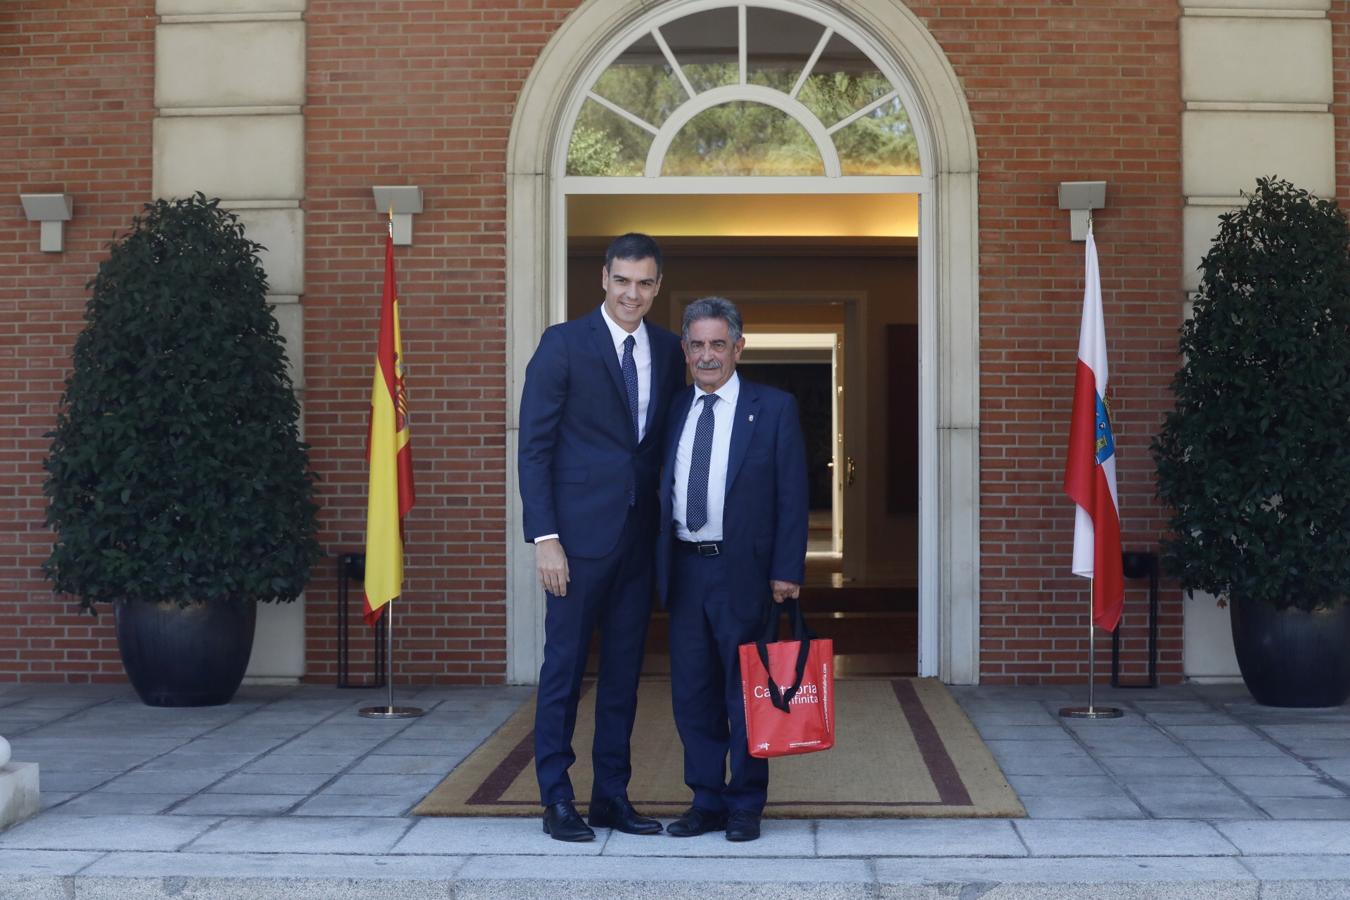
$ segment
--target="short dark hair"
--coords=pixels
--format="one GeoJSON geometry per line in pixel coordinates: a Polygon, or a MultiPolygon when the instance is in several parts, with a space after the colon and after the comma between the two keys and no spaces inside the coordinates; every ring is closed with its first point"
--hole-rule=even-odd
{"type": "Polygon", "coordinates": [[[682,321],[682,338],[688,341],[690,325],[696,321],[706,319],[720,319],[726,322],[730,339],[733,343],[741,338],[743,333],[743,323],[739,311],[733,302],[723,297],[711,296],[696,300],[685,308],[682,321]]]}
{"type": "Polygon", "coordinates": [[[611,269],[612,262],[616,259],[635,261],[651,258],[656,262],[658,277],[663,272],[663,258],[660,248],[653,238],[645,234],[633,232],[625,234],[613,240],[607,249],[604,264],[607,271],[611,269]]]}

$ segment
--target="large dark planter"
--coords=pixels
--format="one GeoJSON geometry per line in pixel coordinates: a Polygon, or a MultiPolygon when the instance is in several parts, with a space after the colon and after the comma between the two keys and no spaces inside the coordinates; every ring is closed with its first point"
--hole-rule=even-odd
{"type": "Polygon", "coordinates": [[[1235,650],[1244,682],[1257,703],[1280,707],[1328,707],[1342,705],[1350,696],[1350,603],[1342,602],[1331,608],[1309,612],[1292,607],[1279,611],[1267,602],[1230,602],[1230,617],[1235,650]]]}
{"type": "Polygon", "coordinates": [[[256,619],[256,603],[195,603],[181,608],[175,603],[131,602],[114,604],[119,648],[125,669],[136,692],[147,705],[166,707],[210,706],[228,703],[239,687],[250,659],[256,619]]]}

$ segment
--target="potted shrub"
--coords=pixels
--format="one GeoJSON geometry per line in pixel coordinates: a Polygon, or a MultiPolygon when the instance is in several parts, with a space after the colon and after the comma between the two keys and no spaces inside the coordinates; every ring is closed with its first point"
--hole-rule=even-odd
{"type": "Polygon", "coordinates": [[[1202,264],[1203,277],[1191,319],[1181,328],[1180,349],[1184,362],[1172,385],[1177,403],[1153,444],[1160,496],[1172,509],[1170,537],[1163,542],[1164,564],[1188,592],[1202,590],[1229,602],[1234,643],[1244,680],[1257,702],[1282,706],[1324,706],[1342,704],[1350,694],[1350,454],[1345,451],[1350,435],[1350,227],[1338,206],[1280,180],[1261,179],[1244,208],[1221,216],[1219,231],[1202,264]]]}
{"type": "Polygon", "coordinates": [[[266,276],[238,218],[200,194],[192,198],[147,203],[87,285],[92,289],[46,460],[47,523],[55,532],[55,546],[43,567],[58,593],[74,595],[91,614],[104,602],[114,607],[121,655],[130,680],[146,704],[175,706],[227,703],[242,680],[252,646],[256,601],[293,601],[303,589],[318,555],[313,477],[298,429],[299,409],[287,369],[283,339],[266,301],[266,276]]]}

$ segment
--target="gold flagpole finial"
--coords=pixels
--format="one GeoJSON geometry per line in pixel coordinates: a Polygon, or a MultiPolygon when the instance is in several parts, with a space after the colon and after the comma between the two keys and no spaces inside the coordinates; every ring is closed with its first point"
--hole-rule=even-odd
{"type": "Polygon", "coordinates": [[[394,209],[392,205],[390,205],[388,211],[388,229],[391,239],[393,235],[393,223],[394,209]]]}

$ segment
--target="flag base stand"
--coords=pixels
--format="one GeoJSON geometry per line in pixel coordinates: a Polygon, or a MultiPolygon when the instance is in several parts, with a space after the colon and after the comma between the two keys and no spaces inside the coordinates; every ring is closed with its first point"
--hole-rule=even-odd
{"type": "Polygon", "coordinates": [[[379,719],[395,719],[416,718],[425,715],[421,708],[394,705],[393,690],[393,641],[392,602],[383,606],[383,616],[387,641],[385,660],[387,668],[385,682],[388,689],[387,705],[381,706],[362,707],[358,713],[360,717],[379,719]]]}
{"type": "Polygon", "coordinates": [[[1089,667],[1088,690],[1088,704],[1084,707],[1064,707],[1059,710],[1058,715],[1063,718],[1088,719],[1111,719],[1124,717],[1121,708],[1105,706],[1095,706],[1094,701],[1095,663],[1094,641],[1095,631],[1092,615],[1093,611],[1092,590],[1090,590],[1088,624],[1089,637],[1088,644],[1089,667]]]}
{"type": "Polygon", "coordinates": [[[1097,719],[1119,718],[1123,716],[1123,710],[1113,707],[1090,707],[1066,707],[1059,710],[1059,716],[1066,718],[1097,719]]]}
{"type": "Polygon", "coordinates": [[[424,710],[414,707],[391,706],[364,707],[359,710],[359,715],[366,718],[389,719],[416,718],[424,715],[424,710]]]}

